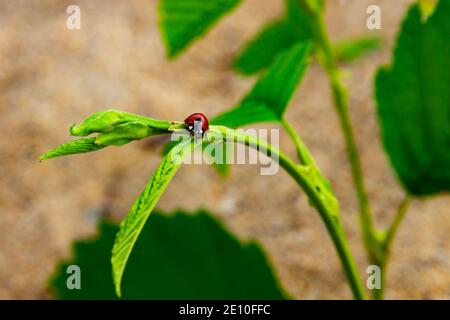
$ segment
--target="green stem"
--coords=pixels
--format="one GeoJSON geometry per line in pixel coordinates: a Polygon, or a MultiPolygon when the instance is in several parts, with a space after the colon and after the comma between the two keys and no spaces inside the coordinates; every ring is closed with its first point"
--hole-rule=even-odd
{"type": "Polygon", "coordinates": [[[372,295],[373,299],[379,300],[383,299],[384,295],[386,281],[386,277],[388,264],[390,258],[390,254],[393,241],[400,225],[404,219],[409,208],[410,207],[411,199],[409,195],[406,195],[399,205],[396,213],[394,217],[393,221],[389,227],[383,235],[380,240],[381,246],[383,251],[383,255],[381,259],[375,262],[380,268],[381,272],[381,288],[373,290],[372,295]]]}
{"type": "Polygon", "coordinates": [[[340,73],[336,58],[328,35],[326,31],[323,19],[323,15],[309,6],[308,1],[304,0],[299,0],[299,4],[309,13],[311,26],[316,42],[322,51],[321,62],[328,76],[333,94],[334,105],[338,115],[346,146],[347,157],[350,162],[353,182],[355,186],[358,201],[360,222],[365,246],[371,261],[378,260],[384,255],[377,240],[376,233],[376,229],[373,222],[367,193],[358,149],[348,109],[348,102],[347,89],[341,80],[340,73]]]}
{"type": "Polygon", "coordinates": [[[389,228],[387,229],[386,234],[384,241],[384,247],[388,252],[392,244],[394,238],[402,221],[403,221],[406,214],[410,206],[411,200],[410,196],[408,195],[407,194],[401,202],[398,208],[395,216],[389,228]]]}
{"type": "Polygon", "coordinates": [[[290,123],[284,119],[282,119],[281,123],[283,127],[289,135],[293,141],[296,146],[297,154],[299,160],[301,164],[307,165],[310,164],[314,164],[314,160],[311,154],[302,140],[290,123]]]}
{"type": "Polygon", "coordinates": [[[321,52],[319,59],[327,74],[332,88],[334,103],[345,139],[347,154],[351,167],[352,176],[356,191],[358,202],[361,227],[364,243],[371,263],[379,266],[381,270],[381,289],[373,291],[373,298],[382,300],[384,291],[387,265],[391,244],[398,228],[405,215],[410,202],[408,196],[402,202],[399,208],[392,224],[384,236],[380,236],[380,232],[376,228],[373,221],[368,196],[366,190],[361,162],[357,145],[348,109],[348,102],[347,89],[341,80],[340,73],[336,57],[323,20],[323,14],[311,6],[309,0],[299,0],[299,4],[308,12],[310,19],[310,24],[317,44],[321,52]]]}
{"type": "MultiPolygon", "coordinates": [[[[328,231],[339,257],[355,299],[365,299],[365,293],[352,255],[350,251],[340,219],[338,210],[338,206],[331,206],[326,200],[316,189],[316,185],[306,173],[317,168],[314,166],[297,165],[288,157],[283,153],[269,144],[255,137],[246,134],[241,131],[236,131],[220,126],[210,126],[210,132],[218,132],[225,142],[237,142],[256,149],[270,155],[273,159],[278,159],[281,166],[297,183],[304,191],[311,202],[318,211],[328,231]]],[[[305,145],[303,150],[307,150],[305,145]]],[[[214,135],[209,136],[214,137],[214,135]]]]}

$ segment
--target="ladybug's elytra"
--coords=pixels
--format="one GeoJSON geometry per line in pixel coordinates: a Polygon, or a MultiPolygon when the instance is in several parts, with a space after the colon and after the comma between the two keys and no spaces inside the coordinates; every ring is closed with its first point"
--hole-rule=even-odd
{"type": "Polygon", "coordinates": [[[185,119],[184,122],[188,131],[190,132],[190,134],[196,137],[202,137],[209,128],[209,125],[208,120],[204,114],[200,113],[194,113],[185,119]]]}

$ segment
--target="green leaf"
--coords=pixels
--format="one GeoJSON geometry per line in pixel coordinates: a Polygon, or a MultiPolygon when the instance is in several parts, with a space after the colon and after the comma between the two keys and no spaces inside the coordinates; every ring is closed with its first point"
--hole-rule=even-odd
{"type": "MultiPolygon", "coordinates": [[[[313,36],[313,32],[311,28],[310,19],[309,13],[299,4],[299,0],[285,0],[286,14],[286,21],[288,25],[297,35],[299,41],[312,40],[313,36]]],[[[312,6],[319,10],[320,4],[317,2],[316,4],[312,4],[312,6]]]]}
{"type": "Polygon", "coordinates": [[[255,38],[251,40],[236,58],[234,62],[234,68],[244,74],[249,75],[265,68],[270,65],[277,54],[281,51],[294,45],[298,40],[295,34],[285,21],[275,21],[264,27],[264,28],[255,38]]]}
{"type": "MultiPolygon", "coordinates": [[[[144,228],[131,255],[123,280],[123,299],[284,299],[286,296],[280,288],[265,253],[256,242],[241,243],[231,234],[209,213],[202,211],[191,214],[180,211],[170,215],[154,212],[144,228]]],[[[51,291],[54,297],[62,299],[117,299],[110,271],[110,254],[119,226],[102,221],[99,226],[99,233],[97,239],[78,241],[74,244],[70,259],[58,265],[56,272],[50,279],[51,291]],[[66,272],[68,265],[78,265],[81,270],[81,290],[69,290],[66,283],[69,276],[66,272]]]]}
{"type": "Polygon", "coordinates": [[[450,0],[441,0],[434,13],[424,25],[421,21],[421,13],[417,5],[413,6],[409,12],[401,30],[394,53],[394,61],[392,66],[379,70],[376,79],[376,95],[384,145],[397,174],[406,189],[414,195],[429,195],[437,192],[450,190],[450,40],[450,0]]]}
{"type": "Polygon", "coordinates": [[[212,119],[211,123],[223,125],[234,128],[253,123],[260,122],[267,122],[280,121],[287,106],[295,90],[303,76],[309,63],[311,46],[308,42],[298,44],[278,55],[274,62],[265,75],[260,78],[255,85],[252,90],[241,102],[237,107],[212,119]]]}
{"type": "Polygon", "coordinates": [[[193,41],[197,38],[205,34],[212,26],[216,22],[223,16],[228,13],[240,3],[240,0],[216,0],[212,1],[198,0],[160,0],[159,6],[160,24],[160,28],[165,45],[168,57],[173,58],[189,45],[193,41]]]}
{"type": "MultiPolygon", "coordinates": [[[[307,41],[313,41],[313,34],[310,26],[309,15],[299,4],[299,0],[285,0],[285,17],[279,20],[270,23],[263,28],[244,48],[236,57],[233,65],[236,70],[245,75],[249,75],[259,71],[268,67],[279,53],[299,43],[307,41]]],[[[351,62],[364,55],[379,48],[382,43],[380,38],[376,37],[362,37],[358,38],[342,41],[335,45],[335,49],[336,55],[339,61],[347,61],[351,62]]],[[[322,1],[311,1],[309,6],[320,12],[324,9],[322,1]]]]}
{"type": "Polygon", "coordinates": [[[363,56],[380,48],[382,41],[380,37],[367,36],[369,37],[364,37],[342,41],[335,44],[334,48],[336,57],[339,61],[343,61],[350,62],[355,60],[363,56]]]}
{"type": "Polygon", "coordinates": [[[171,180],[181,165],[184,158],[187,153],[191,148],[191,142],[188,140],[179,144],[172,149],[161,162],[151,177],[145,189],[136,200],[125,219],[122,222],[113,247],[111,260],[113,269],[113,277],[116,289],[117,295],[121,296],[121,280],[129,257],[137,239],[157,202],[162,195],[171,180]]]}
{"type": "Polygon", "coordinates": [[[212,124],[225,125],[231,128],[237,128],[248,124],[260,122],[275,122],[279,121],[279,117],[271,110],[269,106],[261,103],[247,101],[246,103],[242,103],[237,107],[225,112],[214,118],[211,121],[212,124]]]}
{"type": "Polygon", "coordinates": [[[61,145],[41,155],[39,158],[40,161],[48,160],[54,158],[63,156],[96,151],[101,149],[105,146],[98,145],[96,142],[96,138],[83,138],[75,140],[66,143],[61,145]]]}
{"type": "Polygon", "coordinates": [[[139,122],[128,122],[121,124],[117,125],[107,131],[103,132],[97,136],[96,141],[97,144],[106,146],[109,145],[115,145],[120,146],[130,142],[134,140],[139,140],[151,136],[159,134],[168,134],[167,130],[154,129],[146,124],[139,122]]]}
{"type": "Polygon", "coordinates": [[[168,134],[175,130],[184,128],[184,123],[164,120],[158,120],[147,117],[121,111],[117,110],[108,110],[97,112],[88,117],[79,125],[72,125],[69,130],[72,135],[79,136],[86,136],[92,133],[99,133],[96,137],[79,139],[63,144],[48,152],[40,156],[40,161],[63,156],[96,151],[110,145],[120,146],[135,140],[143,139],[150,136],[162,134],[168,134]]]}
{"type": "Polygon", "coordinates": [[[277,55],[281,52],[292,47],[298,43],[310,40],[313,37],[309,26],[308,17],[302,8],[298,5],[297,0],[285,0],[286,13],[284,18],[270,23],[263,28],[244,48],[235,59],[234,64],[234,68],[243,74],[248,75],[266,68],[271,65],[277,55]]]}
{"type": "Polygon", "coordinates": [[[72,125],[70,128],[70,134],[77,136],[86,136],[92,133],[102,133],[110,130],[115,126],[131,122],[142,123],[153,129],[168,131],[174,124],[173,122],[165,120],[158,120],[135,114],[111,109],[92,114],[88,117],[79,125],[72,125]]]}

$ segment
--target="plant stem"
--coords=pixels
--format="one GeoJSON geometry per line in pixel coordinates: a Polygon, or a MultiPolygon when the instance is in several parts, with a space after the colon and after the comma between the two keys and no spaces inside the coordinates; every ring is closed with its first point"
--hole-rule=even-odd
{"type": "MultiPolygon", "coordinates": [[[[355,299],[365,299],[365,293],[352,255],[350,251],[340,219],[338,210],[338,206],[334,206],[329,204],[321,193],[317,191],[315,181],[308,175],[313,170],[319,169],[313,164],[308,166],[295,164],[292,160],[279,150],[273,147],[269,144],[257,138],[246,134],[241,131],[232,130],[221,126],[211,126],[209,131],[216,131],[223,137],[225,142],[237,142],[256,149],[270,155],[273,159],[278,159],[281,166],[297,183],[304,191],[311,202],[318,211],[325,225],[335,247],[355,299]]],[[[305,145],[303,150],[307,150],[305,145]]]]}
{"type": "Polygon", "coordinates": [[[375,289],[372,296],[376,299],[381,299],[383,296],[386,273],[386,268],[389,257],[390,247],[397,230],[407,211],[410,201],[408,195],[402,202],[399,207],[393,222],[385,234],[381,234],[376,228],[373,221],[368,196],[366,190],[361,162],[357,145],[348,109],[348,100],[347,89],[341,80],[340,72],[335,54],[323,20],[323,14],[318,8],[313,6],[311,0],[298,0],[299,5],[308,13],[310,26],[317,45],[320,51],[318,57],[328,76],[332,90],[334,103],[343,133],[346,145],[347,156],[351,166],[352,178],[356,191],[358,202],[361,227],[364,243],[369,259],[371,263],[379,266],[381,270],[381,289],[375,289]]]}
{"type": "Polygon", "coordinates": [[[344,137],[346,146],[347,157],[350,162],[353,182],[355,186],[359,209],[359,214],[363,238],[365,246],[371,261],[379,260],[384,255],[376,236],[377,233],[372,218],[368,196],[366,190],[362,168],[358,149],[348,109],[348,100],[347,89],[341,80],[338,64],[328,35],[326,31],[322,13],[309,6],[308,1],[304,0],[299,0],[299,4],[307,11],[310,17],[310,24],[317,44],[320,48],[322,53],[321,58],[321,62],[328,76],[332,90],[335,108],[337,112],[344,137]]]}
{"type": "Polygon", "coordinates": [[[313,158],[311,154],[302,140],[290,123],[284,119],[282,119],[281,123],[283,127],[289,135],[293,141],[296,146],[297,154],[299,160],[301,164],[307,165],[315,163],[313,158]]]}
{"type": "Polygon", "coordinates": [[[403,221],[406,214],[410,206],[411,200],[410,196],[408,195],[407,194],[401,202],[398,208],[395,216],[393,221],[388,229],[387,228],[386,235],[384,241],[384,249],[389,250],[392,244],[393,240],[402,221],[403,221]]]}
{"type": "Polygon", "coordinates": [[[329,212],[325,203],[323,203],[321,198],[317,196],[313,189],[314,187],[306,180],[304,178],[298,168],[299,166],[294,163],[286,156],[280,152],[279,154],[280,164],[305,192],[316,208],[325,224],[340,259],[343,268],[355,299],[361,300],[365,299],[365,295],[361,280],[358,273],[354,259],[350,251],[342,225],[339,216],[339,212],[329,212]]]}
{"type": "Polygon", "coordinates": [[[399,205],[396,213],[394,217],[393,221],[389,227],[383,235],[381,239],[381,244],[383,252],[382,259],[376,262],[380,268],[381,272],[381,288],[373,290],[373,294],[372,295],[373,299],[379,300],[383,299],[384,295],[384,290],[386,282],[387,267],[389,261],[392,244],[399,227],[405,216],[410,206],[411,200],[410,196],[406,195],[399,205]]]}

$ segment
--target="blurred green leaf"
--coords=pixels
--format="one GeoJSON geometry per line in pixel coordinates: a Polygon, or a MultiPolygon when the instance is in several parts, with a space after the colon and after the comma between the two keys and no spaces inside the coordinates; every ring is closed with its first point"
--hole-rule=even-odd
{"type": "Polygon", "coordinates": [[[244,103],[242,102],[236,107],[219,115],[211,120],[211,123],[217,125],[224,125],[233,128],[237,128],[248,124],[260,122],[275,122],[279,121],[279,117],[270,109],[270,107],[262,103],[248,101],[244,103]]]}
{"type": "Polygon", "coordinates": [[[245,97],[237,107],[214,118],[211,122],[213,124],[224,125],[232,128],[236,128],[245,125],[258,122],[265,122],[280,121],[283,114],[288,103],[306,70],[310,60],[310,53],[311,45],[307,42],[296,45],[278,55],[274,62],[265,74],[257,82],[250,93],[245,97]]]}
{"type": "Polygon", "coordinates": [[[414,5],[409,12],[401,30],[394,53],[394,61],[392,66],[379,70],[376,79],[376,94],[384,144],[394,169],[407,190],[414,195],[427,195],[442,191],[450,191],[450,40],[450,0],[441,0],[434,13],[424,25],[421,21],[421,15],[418,5],[414,5]]]}
{"type": "Polygon", "coordinates": [[[350,62],[355,60],[366,54],[376,50],[381,46],[382,42],[379,37],[367,36],[369,37],[364,37],[342,41],[337,43],[334,47],[336,57],[339,61],[343,61],[350,62]]]}
{"type": "Polygon", "coordinates": [[[234,67],[240,72],[248,75],[263,69],[270,65],[275,57],[279,52],[292,46],[298,41],[296,35],[285,21],[277,21],[271,23],[264,28],[255,38],[251,40],[237,57],[234,62],[234,67]]]}
{"type": "MultiPolygon", "coordinates": [[[[241,243],[208,213],[204,211],[190,214],[179,211],[171,216],[154,212],[144,228],[131,255],[123,280],[123,299],[284,299],[285,297],[276,280],[263,250],[254,242],[241,243]]],[[[74,244],[71,258],[58,266],[56,272],[50,280],[51,289],[55,297],[62,299],[116,299],[110,268],[110,253],[119,226],[101,221],[97,239],[86,241],[79,241],[74,244]],[[68,290],[66,283],[68,276],[66,270],[69,265],[78,265],[81,270],[81,290],[68,290]]]]}
{"type": "Polygon", "coordinates": [[[216,0],[212,1],[198,0],[160,0],[159,4],[160,28],[165,45],[168,57],[173,58],[189,45],[195,39],[205,34],[214,23],[224,15],[228,13],[240,3],[240,0],[216,0]]]}
{"type": "Polygon", "coordinates": [[[248,75],[266,68],[271,65],[277,55],[281,52],[291,47],[300,42],[306,41],[312,38],[307,15],[302,8],[300,8],[296,0],[285,0],[286,13],[284,18],[270,23],[263,28],[244,48],[235,59],[234,64],[235,69],[244,74],[248,75]]]}
{"type": "Polygon", "coordinates": [[[166,156],[152,175],[145,189],[136,200],[125,219],[122,222],[113,247],[111,260],[113,269],[113,277],[118,296],[121,296],[121,280],[129,257],[132,251],[136,241],[153,209],[167,187],[169,183],[181,165],[184,158],[191,146],[190,139],[176,145],[166,156]]]}
{"type": "MultiPolygon", "coordinates": [[[[286,18],[285,18],[289,28],[297,35],[298,41],[313,40],[313,32],[310,25],[310,17],[303,7],[299,5],[299,0],[284,0],[286,13],[285,14],[286,18]]],[[[320,11],[319,7],[321,6],[317,0],[316,4],[311,5],[320,11]]]]}
{"type": "MultiPolygon", "coordinates": [[[[311,9],[318,13],[322,13],[323,12],[325,8],[325,4],[323,0],[305,0],[305,1],[311,9]]],[[[297,0],[292,0],[295,1],[299,1],[297,0]]]]}
{"type": "MultiPolygon", "coordinates": [[[[307,41],[313,41],[313,36],[309,21],[309,17],[307,13],[299,4],[299,0],[285,0],[285,15],[282,19],[274,21],[266,25],[244,48],[236,57],[233,65],[236,70],[245,75],[249,75],[266,68],[270,66],[276,56],[281,52],[299,43],[307,41]]],[[[382,43],[380,38],[376,37],[361,37],[361,38],[346,40],[340,42],[335,45],[335,52],[339,61],[353,61],[372,51],[378,49],[382,43]]],[[[323,11],[323,1],[311,1],[310,5],[318,11],[323,11]]]]}
{"type": "Polygon", "coordinates": [[[96,151],[101,149],[105,146],[98,145],[96,142],[96,138],[80,138],[61,145],[41,155],[39,158],[40,161],[48,160],[54,158],[63,156],[96,151]]]}

